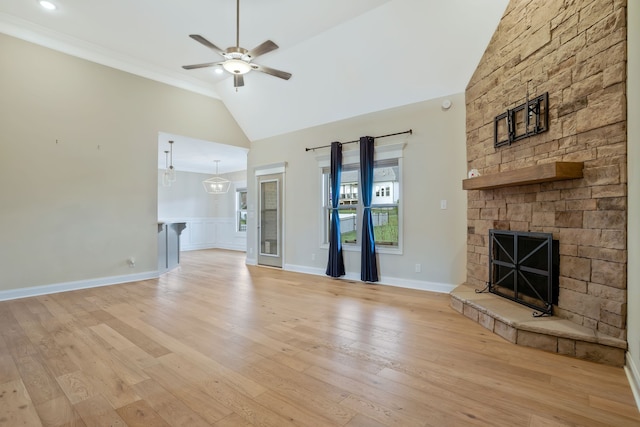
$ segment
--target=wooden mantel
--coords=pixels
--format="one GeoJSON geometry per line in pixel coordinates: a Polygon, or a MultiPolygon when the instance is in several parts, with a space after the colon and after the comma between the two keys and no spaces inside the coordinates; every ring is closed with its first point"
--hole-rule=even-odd
{"type": "Polygon", "coordinates": [[[579,178],[583,178],[583,162],[551,162],[509,171],[462,180],[462,186],[463,190],[484,190],[537,183],[579,178]]]}

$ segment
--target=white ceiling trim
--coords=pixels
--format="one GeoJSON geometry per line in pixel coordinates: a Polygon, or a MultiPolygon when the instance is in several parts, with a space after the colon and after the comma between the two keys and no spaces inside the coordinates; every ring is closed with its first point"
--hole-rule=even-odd
{"type": "Polygon", "coordinates": [[[181,73],[170,74],[164,67],[154,67],[148,63],[140,61],[122,54],[95,44],[81,40],[76,38],[0,12],[0,32],[23,40],[83,59],[176,87],[218,99],[221,98],[211,84],[203,84],[202,80],[194,79],[190,80],[181,73]]]}

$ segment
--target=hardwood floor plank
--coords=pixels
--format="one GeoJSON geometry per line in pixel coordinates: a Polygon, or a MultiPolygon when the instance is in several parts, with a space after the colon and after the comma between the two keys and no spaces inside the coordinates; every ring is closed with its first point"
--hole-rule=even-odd
{"type": "Polygon", "coordinates": [[[352,391],[352,396],[375,405],[383,406],[389,411],[395,411],[401,413],[407,412],[422,420],[428,420],[430,425],[442,425],[446,420],[464,423],[472,420],[485,425],[522,425],[526,420],[526,416],[521,416],[504,412],[492,411],[490,418],[485,413],[486,404],[470,399],[459,399],[456,395],[435,387],[431,387],[421,390],[383,379],[379,376],[365,373],[348,372],[348,376],[317,367],[313,367],[306,371],[308,374],[343,387],[352,391]],[[441,414],[447,414],[444,418],[441,414]]]}
{"type": "Polygon", "coordinates": [[[118,333],[130,341],[135,343],[137,347],[141,349],[145,352],[154,357],[158,357],[170,353],[168,349],[159,344],[138,330],[130,326],[120,319],[113,318],[106,321],[106,324],[118,333]]]}
{"type": "Polygon", "coordinates": [[[371,418],[365,416],[361,414],[357,414],[345,427],[386,427],[387,425],[379,422],[371,418]]]}
{"type": "Polygon", "coordinates": [[[71,317],[70,313],[62,306],[55,301],[50,295],[41,295],[33,298],[37,299],[48,312],[52,316],[52,320],[53,319],[59,320],[67,317],[71,317]]]}
{"type": "Polygon", "coordinates": [[[91,426],[113,425],[226,426],[437,426],[639,426],[640,416],[624,370],[511,344],[450,308],[448,295],[341,280],[245,265],[243,253],[218,250],[182,252],[180,267],[157,279],[0,302],[0,395],[0,425],[91,426]]]}
{"type": "Polygon", "coordinates": [[[331,425],[335,422],[326,417],[300,405],[299,402],[293,401],[285,397],[274,392],[268,391],[256,397],[256,401],[268,408],[276,412],[282,416],[288,419],[294,424],[299,426],[318,427],[325,427],[331,425]]]}
{"type": "Polygon", "coordinates": [[[159,385],[173,395],[189,408],[208,422],[212,424],[222,419],[233,412],[230,408],[226,407],[217,401],[213,401],[200,384],[191,383],[180,376],[171,369],[159,364],[146,368],[146,371],[153,380],[159,385]]]}
{"type": "Polygon", "coordinates": [[[116,411],[129,427],[144,427],[148,426],[161,427],[169,427],[169,424],[163,420],[161,416],[157,414],[149,404],[143,400],[139,400],[117,409],[116,411]]]}
{"type": "Polygon", "coordinates": [[[85,426],[85,424],[80,416],[75,410],[66,396],[59,396],[59,397],[37,404],[36,407],[37,412],[44,427],[74,426],[78,427],[85,426]]]}
{"type": "Polygon", "coordinates": [[[12,357],[10,354],[6,353],[7,354],[0,354],[0,384],[5,383],[19,379],[20,375],[12,357]]]}
{"type": "Polygon", "coordinates": [[[17,367],[23,382],[29,394],[32,401],[36,404],[51,400],[64,394],[62,390],[55,379],[45,367],[39,357],[26,356],[17,360],[17,367]]]}
{"type": "Polygon", "coordinates": [[[101,351],[95,340],[91,338],[91,331],[87,328],[83,328],[76,325],[66,334],[61,334],[56,338],[66,353],[74,363],[81,368],[85,378],[91,383],[93,389],[97,390],[116,408],[135,402],[140,399],[123,380],[108,365],[114,361],[108,358],[108,352],[101,351]]]}
{"type": "Polygon", "coordinates": [[[0,427],[5,427],[26,426],[33,427],[42,426],[42,423],[38,415],[34,405],[21,379],[16,380],[0,384],[0,427]]]}
{"type": "Polygon", "coordinates": [[[210,383],[206,390],[207,394],[249,422],[257,426],[282,427],[295,426],[291,419],[283,416],[263,405],[256,400],[239,392],[223,383],[219,382],[214,384],[210,383]]]}
{"type": "Polygon", "coordinates": [[[1,384],[16,380],[20,378],[20,375],[18,371],[13,358],[4,339],[0,333],[0,384],[1,384]]]}
{"type": "MultiPolygon", "coordinates": [[[[347,396],[344,392],[340,392],[335,388],[324,388],[325,392],[319,394],[319,390],[306,388],[298,382],[291,381],[291,377],[282,374],[281,369],[272,370],[264,363],[268,360],[260,356],[256,356],[254,361],[245,366],[243,372],[249,377],[262,384],[267,388],[272,390],[305,408],[313,412],[331,420],[336,425],[343,425],[351,419],[356,413],[348,408],[341,406],[339,402],[347,396]]],[[[242,364],[248,363],[243,360],[242,364]]],[[[310,384],[309,380],[305,384],[310,384]]]]}
{"type": "Polygon", "coordinates": [[[88,328],[112,347],[111,348],[118,350],[122,350],[122,349],[135,346],[133,343],[124,337],[107,325],[103,323],[96,325],[88,328]]]}
{"type": "Polygon", "coordinates": [[[107,400],[103,396],[98,395],[74,404],[74,408],[80,415],[87,426],[96,427],[127,427],[126,423],[113,408],[107,400]]]}
{"type": "Polygon", "coordinates": [[[181,401],[158,384],[153,380],[147,380],[133,386],[136,393],[144,399],[169,425],[177,427],[206,427],[211,425],[181,401]]]}
{"type": "Polygon", "coordinates": [[[13,356],[14,360],[24,357],[36,355],[39,351],[36,347],[18,324],[16,323],[0,333],[1,333],[7,346],[9,353],[13,356]]]}
{"type": "Polygon", "coordinates": [[[571,423],[567,423],[534,414],[530,418],[529,427],[571,427],[575,425],[571,423]]]}
{"type": "MultiPolygon", "coordinates": [[[[627,422],[623,419],[601,412],[595,419],[584,416],[584,412],[589,410],[587,406],[582,404],[576,406],[581,410],[574,411],[572,407],[576,401],[586,402],[586,393],[582,391],[582,396],[560,390],[553,391],[547,387],[531,386],[523,385],[517,388],[511,387],[505,388],[505,383],[498,378],[491,378],[484,376],[473,378],[466,374],[461,376],[457,373],[448,375],[434,370],[422,375],[415,375],[386,368],[378,375],[407,385],[418,390],[431,390],[458,403],[460,408],[467,408],[469,402],[477,402],[485,404],[489,398],[492,404],[487,408],[474,411],[480,413],[488,413],[491,418],[500,419],[496,414],[506,414],[523,415],[530,414],[545,415],[553,418],[559,422],[563,420],[574,420],[580,425],[607,425],[607,422],[597,421],[597,417],[603,417],[611,422],[616,418],[622,423],[627,422]]],[[[502,425],[510,426],[514,423],[508,422],[502,425]]]]}
{"type": "Polygon", "coordinates": [[[214,424],[215,427],[250,427],[254,425],[250,423],[242,417],[235,413],[233,413],[228,416],[214,424]]]}
{"type": "Polygon", "coordinates": [[[637,415],[637,410],[628,404],[616,401],[616,395],[612,393],[611,398],[606,398],[590,395],[589,396],[589,403],[590,407],[599,409],[617,415],[627,417],[631,422],[637,415]]]}
{"type": "Polygon", "coordinates": [[[81,371],[77,371],[71,373],[59,376],[57,380],[69,401],[74,404],[98,395],[100,393],[99,388],[96,388],[91,380],[81,371]]]}
{"type": "MultiPolygon", "coordinates": [[[[130,323],[140,330],[153,337],[157,342],[162,342],[165,347],[172,350],[177,354],[185,358],[202,370],[209,374],[220,376],[228,379],[230,384],[240,391],[253,396],[263,393],[266,389],[259,384],[231,369],[218,361],[230,360],[227,357],[221,356],[220,352],[227,354],[226,346],[222,346],[216,342],[208,344],[206,340],[202,340],[185,337],[181,340],[160,331],[139,319],[129,319],[130,323]],[[215,350],[215,358],[208,357],[204,354],[211,354],[215,350]],[[187,341],[190,345],[184,345],[187,341]]],[[[169,357],[169,355],[164,355],[153,359],[157,364],[165,356],[169,357]]],[[[229,355],[233,360],[237,360],[237,354],[229,355]]]]}
{"type": "MultiPolygon", "coordinates": [[[[393,410],[381,404],[376,403],[355,395],[350,395],[341,402],[341,405],[352,410],[356,413],[362,414],[382,424],[389,426],[417,427],[432,426],[444,426],[440,419],[437,423],[429,423],[424,420],[419,419],[418,416],[409,416],[399,411],[393,410]]],[[[443,418],[441,414],[436,416],[443,418]]]]}

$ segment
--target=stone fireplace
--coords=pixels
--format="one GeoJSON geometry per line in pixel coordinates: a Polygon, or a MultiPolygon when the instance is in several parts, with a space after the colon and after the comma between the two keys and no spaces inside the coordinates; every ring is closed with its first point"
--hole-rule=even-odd
{"type": "Polygon", "coordinates": [[[467,88],[466,95],[467,169],[478,169],[481,180],[507,184],[475,186],[468,190],[467,281],[452,293],[452,307],[513,342],[616,365],[623,365],[626,346],[627,193],[626,148],[626,0],[612,0],[584,2],[563,0],[512,0],[509,5],[467,88]],[[559,294],[553,317],[532,321],[529,310],[518,312],[511,301],[493,301],[494,295],[476,294],[473,290],[484,288],[488,278],[488,238],[490,229],[551,233],[560,245],[559,294]],[[548,91],[548,131],[501,147],[494,147],[494,118],[508,109],[548,91]],[[557,173],[550,177],[542,169],[566,165],[580,165],[580,174],[567,177],[557,173]],[[525,170],[527,176],[541,174],[541,179],[518,180],[525,170]]]}

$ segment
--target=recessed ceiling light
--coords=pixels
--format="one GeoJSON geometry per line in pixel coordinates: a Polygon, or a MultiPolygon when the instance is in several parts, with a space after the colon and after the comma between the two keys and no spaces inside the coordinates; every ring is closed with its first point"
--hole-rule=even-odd
{"type": "Polygon", "coordinates": [[[223,69],[219,67],[216,67],[214,70],[215,73],[217,74],[221,74],[223,73],[223,69]]]}
{"type": "Polygon", "coordinates": [[[49,1],[44,0],[40,0],[39,3],[42,7],[48,10],[54,10],[57,8],[55,4],[49,1]]]}

